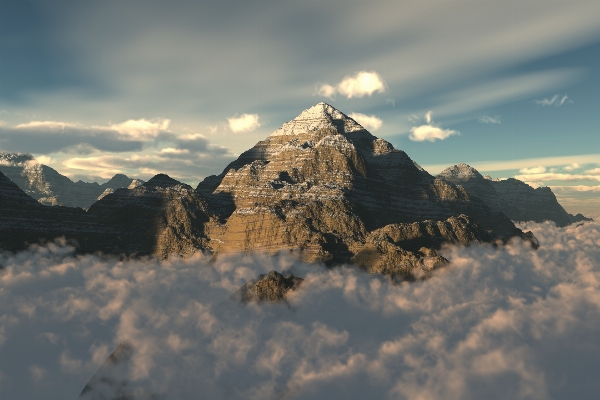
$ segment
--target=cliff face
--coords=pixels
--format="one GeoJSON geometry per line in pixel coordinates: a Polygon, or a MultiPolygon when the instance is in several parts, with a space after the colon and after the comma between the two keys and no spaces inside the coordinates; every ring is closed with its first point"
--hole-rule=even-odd
{"type": "Polygon", "coordinates": [[[542,222],[548,220],[553,221],[559,226],[565,226],[571,223],[587,219],[581,215],[574,216],[566,212],[557,200],[549,187],[533,188],[525,183],[514,178],[498,181],[484,178],[477,170],[465,164],[459,164],[448,168],[439,174],[438,178],[464,187],[468,193],[481,199],[492,209],[502,212],[513,221],[529,221],[542,222]]]}
{"type": "Polygon", "coordinates": [[[71,207],[78,207],[86,209],[107,189],[116,189],[129,186],[133,180],[122,174],[117,174],[107,182],[103,184],[83,182],[83,181],[74,182],[62,175],[52,168],[38,163],[34,157],[29,154],[0,153],[0,171],[31,197],[46,205],[61,205],[71,207]]]}
{"type": "MultiPolygon", "coordinates": [[[[284,125],[265,140],[260,142],[229,165],[221,175],[209,177],[196,188],[219,207],[214,208],[224,222],[213,229],[211,236],[213,249],[217,252],[244,251],[263,251],[270,252],[288,248],[301,248],[306,259],[330,262],[351,262],[358,253],[362,252],[370,232],[395,224],[404,224],[428,220],[440,221],[463,214],[469,215],[467,224],[473,232],[487,231],[487,240],[504,239],[521,233],[505,215],[493,211],[479,199],[470,197],[464,189],[431,176],[408,157],[404,152],[394,149],[391,144],[372,135],[353,120],[329,105],[321,102],[284,125]]],[[[424,246],[432,244],[423,239],[424,246]]]]}
{"type": "Polygon", "coordinates": [[[171,255],[185,256],[208,249],[208,223],[210,219],[208,214],[206,201],[194,189],[160,173],[144,184],[136,187],[119,189],[107,194],[89,208],[88,215],[99,219],[118,233],[95,245],[97,249],[110,253],[120,253],[142,255],[154,255],[165,258],[171,255]]]}

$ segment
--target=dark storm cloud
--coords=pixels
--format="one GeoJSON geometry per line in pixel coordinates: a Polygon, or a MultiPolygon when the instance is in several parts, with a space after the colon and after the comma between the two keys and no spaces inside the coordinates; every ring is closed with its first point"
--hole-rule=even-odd
{"type": "Polygon", "coordinates": [[[118,378],[128,380],[129,389],[147,398],[153,393],[167,399],[197,398],[199,392],[208,398],[235,398],[254,399],[287,398],[340,399],[344,398],[457,399],[505,398],[510,399],[554,399],[593,398],[600,388],[595,372],[600,368],[600,284],[600,223],[558,228],[551,224],[529,224],[523,228],[532,229],[542,245],[536,252],[520,241],[499,249],[488,246],[450,247],[443,252],[453,263],[427,281],[394,285],[382,277],[366,275],[351,267],[330,269],[281,257],[223,257],[210,264],[206,258],[131,261],[92,256],[74,256],[65,245],[51,245],[15,255],[5,254],[0,257],[4,269],[0,275],[0,392],[7,398],[48,399],[75,398],[109,353],[122,341],[130,340],[136,350],[118,378]],[[289,300],[289,307],[273,305],[239,307],[223,301],[246,281],[270,269],[290,269],[306,279],[302,287],[289,300]]]}

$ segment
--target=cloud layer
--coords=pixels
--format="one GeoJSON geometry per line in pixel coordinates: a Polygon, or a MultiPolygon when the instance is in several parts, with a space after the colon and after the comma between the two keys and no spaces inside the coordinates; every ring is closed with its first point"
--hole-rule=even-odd
{"type": "Polygon", "coordinates": [[[370,96],[374,93],[382,93],[386,91],[386,86],[381,76],[376,71],[360,71],[353,75],[349,75],[343,78],[337,85],[333,86],[328,84],[324,84],[319,87],[317,94],[324,97],[332,98],[338,93],[348,99],[355,98],[361,98],[365,96],[370,96]]]}
{"type": "Polygon", "coordinates": [[[595,372],[600,368],[600,282],[600,223],[558,228],[551,224],[529,224],[522,227],[533,230],[542,245],[536,252],[518,240],[504,248],[481,246],[448,248],[443,252],[453,263],[428,281],[395,285],[380,277],[365,275],[352,268],[327,268],[306,265],[285,257],[230,257],[211,263],[203,257],[162,262],[151,260],[128,261],[94,256],[74,256],[69,247],[59,243],[15,255],[3,254],[0,261],[5,268],[0,274],[0,391],[6,398],[51,399],[75,398],[109,353],[122,341],[131,340],[136,351],[119,378],[128,379],[131,390],[148,397],[152,392],[168,399],[196,398],[199,392],[210,398],[316,398],[480,399],[485,398],[538,399],[592,398],[600,388],[595,372]],[[225,300],[233,291],[260,272],[288,269],[305,278],[305,285],[289,299],[289,305],[237,306],[225,300]]]}
{"type": "Polygon", "coordinates": [[[460,134],[460,132],[453,130],[447,129],[443,129],[436,125],[432,121],[432,111],[428,111],[425,116],[425,124],[411,128],[410,132],[409,139],[413,141],[428,141],[433,142],[436,140],[443,140],[451,136],[460,134]]]}

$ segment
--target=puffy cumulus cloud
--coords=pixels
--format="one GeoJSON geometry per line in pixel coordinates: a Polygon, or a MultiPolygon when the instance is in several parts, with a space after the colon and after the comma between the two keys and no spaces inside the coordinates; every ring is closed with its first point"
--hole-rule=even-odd
{"type": "Polygon", "coordinates": [[[22,151],[45,154],[62,151],[91,152],[95,150],[114,152],[124,152],[141,150],[144,143],[154,140],[162,134],[168,134],[169,119],[157,119],[153,120],[139,119],[106,126],[85,126],[75,123],[56,121],[33,121],[17,125],[12,127],[5,125],[0,126],[0,146],[7,151],[18,152],[22,151]]]}
{"type": "Polygon", "coordinates": [[[0,256],[0,318],[1,322],[0,367],[2,394],[7,398],[48,399],[75,398],[111,351],[127,340],[132,350],[127,361],[102,373],[126,384],[119,389],[134,392],[140,398],[180,399],[197,397],[254,399],[287,398],[341,399],[348,398],[455,399],[508,398],[515,399],[550,399],[593,398],[600,388],[596,375],[600,360],[600,222],[559,228],[549,223],[521,225],[523,229],[532,230],[542,245],[536,252],[519,240],[497,249],[491,246],[447,247],[441,252],[453,263],[424,282],[393,284],[379,276],[370,276],[350,267],[326,268],[282,256],[223,257],[211,262],[201,255],[185,260],[129,260],[73,254],[71,248],[60,243],[0,256]],[[239,306],[227,301],[229,295],[246,281],[271,269],[288,270],[306,279],[300,289],[289,297],[288,305],[257,305],[239,306]]]}
{"type": "MultiPolygon", "coordinates": [[[[432,117],[433,113],[432,111],[428,111],[425,115],[425,120],[426,124],[411,128],[411,132],[409,138],[414,141],[428,141],[433,142],[436,140],[443,140],[453,135],[460,135],[460,132],[453,130],[447,129],[443,129],[433,123],[432,117]]],[[[411,120],[412,123],[415,120],[411,120]]]]}
{"type": "Polygon", "coordinates": [[[493,116],[495,117],[489,116],[481,116],[483,117],[479,118],[479,122],[489,124],[501,124],[501,117],[499,116],[493,116]]]}
{"type": "Polygon", "coordinates": [[[377,131],[382,125],[382,120],[374,115],[368,115],[360,113],[356,113],[352,112],[349,116],[361,125],[368,130],[377,131]]]}
{"type": "Polygon", "coordinates": [[[256,130],[261,125],[258,114],[243,114],[239,117],[228,118],[229,129],[230,128],[232,132],[236,133],[249,132],[256,130]]]}
{"type": "Polygon", "coordinates": [[[327,84],[321,85],[317,91],[317,95],[334,99],[337,93],[349,99],[354,98],[361,98],[365,96],[370,96],[374,93],[382,93],[386,91],[386,85],[382,77],[376,71],[361,71],[345,77],[335,86],[327,84]]]}
{"type": "Polygon", "coordinates": [[[568,165],[563,167],[562,169],[569,172],[579,169],[582,167],[581,164],[577,163],[572,163],[568,165]]]}
{"type": "Polygon", "coordinates": [[[555,105],[553,106],[559,107],[565,104],[569,104],[574,102],[566,95],[566,94],[562,96],[555,94],[554,96],[550,98],[546,98],[539,100],[535,100],[535,103],[542,106],[541,107],[555,105]]]}
{"type": "Polygon", "coordinates": [[[538,174],[546,172],[546,168],[542,166],[537,166],[539,167],[528,168],[524,168],[520,169],[520,172],[526,174],[538,174]]]}

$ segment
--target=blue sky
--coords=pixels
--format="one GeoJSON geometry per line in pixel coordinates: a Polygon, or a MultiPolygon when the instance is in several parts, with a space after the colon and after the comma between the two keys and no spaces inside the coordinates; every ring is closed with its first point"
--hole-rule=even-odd
{"type": "Polygon", "coordinates": [[[517,177],[534,185],[550,185],[568,211],[600,216],[600,119],[598,115],[600,84],[600,2],[596,1],[435,1],[391,2],[324,1],[320,2],[230,1],[209,2],[75,1],[37,2],[2,0],[0,10],[0,151],[33,153],[39,160],[73,179],[104,180],[118,172],[145,179],[161,171],[194,185],[207,175],[220,172],[230,160],[312,105],[323,100],[362,121],[370,131],[401,149],[434,174],[455,163],[465,162],[496,178],[517,177]]]}

